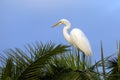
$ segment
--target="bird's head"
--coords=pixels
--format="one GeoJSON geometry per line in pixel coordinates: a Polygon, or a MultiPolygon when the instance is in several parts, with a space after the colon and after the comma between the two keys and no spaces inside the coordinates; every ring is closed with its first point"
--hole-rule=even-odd
{"type": "Polygon", "coordinates": [[[56,27],[61,25],[62,24],[66,25],[70,25],[70,22],[66,19],[62,19],[60,20],[55,24],[51,27],[56,27]]]}

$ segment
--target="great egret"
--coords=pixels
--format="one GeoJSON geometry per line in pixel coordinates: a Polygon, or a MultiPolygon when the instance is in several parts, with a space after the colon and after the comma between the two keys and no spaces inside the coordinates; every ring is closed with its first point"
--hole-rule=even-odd
{"type": "Polygon", "coordinates": [[[54,25],[52,26],[54,27],[58,26],[62,24],[66,25],[65,26],[63,29],[63,34],[66,40],[75,47],[79,50],[83,52],[83,54],[84,52],[86,56],[88,56],[92,55],[92,52],[90,44],[87,38],[83,32],[79,29],[78,28],[74,28],[70,33],[70,36],[68,33],[69,28],[70,30],[71,24],[67,19],[62,19],[54,25]]]}
{"type": "Polygon", "coordinates": [[[85,70],[85,55],[88,56],[92,55],[92,52],[90,44],[87,38],[83,32],[79,29],[78,28],[74,28],[70,33],[70,36],[68,33],[69,28],[70,30],[71,25],[69,21],[65,19],[62,19],[54,25],[52,26],[54,27],[58,26],[62,24],[66,25],[65,26],[63,29],[63,34],[66,40],[71,44],[78,49],[78,58],[77,62],[78,60],[77,65],[77,69],[79,69],[79,60],[80,56],[79,55],[79,51],[83,52],[84,53],[82,58],[83,60],[83,70],[85,70]]]}

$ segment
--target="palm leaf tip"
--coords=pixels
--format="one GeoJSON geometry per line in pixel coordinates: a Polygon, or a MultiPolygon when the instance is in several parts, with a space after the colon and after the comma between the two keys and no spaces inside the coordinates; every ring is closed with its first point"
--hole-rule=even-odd
{"type": "Polygon", "coordinates": [[[62,45],[61,44],[54,46],[56,45],[49,44],[51,45],[42,45],[42,48],[39,47],[39,49],[37,53],[39,53],[43,55],[39,57],[34,61],[33,62],[33,63],[29,65],[19,77],[18,80],[20,80],[24,78],[29,79],[33,78],[36,79],[40,76],[41,71],[45,72],[44,71],[43,65],[44,66],[45,66],[49,60],[50,60],[52,56],[62,53],[66,52],[67,50],[68,52],[68,47],[70,46],[62,45]]]}

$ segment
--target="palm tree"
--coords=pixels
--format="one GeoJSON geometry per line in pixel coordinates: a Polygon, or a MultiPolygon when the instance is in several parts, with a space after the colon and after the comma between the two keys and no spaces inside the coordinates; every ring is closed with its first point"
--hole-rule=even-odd
{"type": "Polygon", "coordinates": [[[82,62],[80,59],[79,65],[80,65],[78,70],[77,59],[77,52],[73,50],[72,51],[66,52],[66,53],[55,56],[54,55],[50,61],[49,60],[49,65],[46,65],[48,66],[44,68],[47,68],[43,70],[45,70],[45,75],[39,79],[44,80],[99,80],[98,75],[96,75],[96,73],[93,69],[91,64],[90,66],[91,61],[86,60],[86,64],[83,64],[83,60],[82,62]],[[84,70],[83,65],[87,68],[84,70]]]}
{"type": "Polygon", "coordinates": [[[39,77],[44,74],[41,73],[45,71],[43,69],[44,67],[51,58],[52,56],[63,53],[67,51],[68,51],[67,48],[68,46],[63,45],[59,44],[60,45],[54,45],[53,43],[49,43],[45,44],[45,45],[41,43],[37,43],[37,44],[33,46],[35,47],[31,47],[31,45],[29,45],[25,47],[26,49],[27,50],[23,51],[20,49],[16,48],[13,50],[14,49],[10,49],[4,52],[5,53],[7,54],[7,57],[5,57],[1,56],[0,60],[4,62],[4,63],[0,68],[1,71],[0,76],[0,80],[39,80],[39,77]]]}
{"type": "Polygon", "coordinates": [[[93,65],[92,65],[90,56],[85,58],[85,63],[83,63],[82,58],[81,56],[79,63],[79,67],[77,64],[78,63],[77,56],[77,50],[68,48],[70,46],[62,45],[63,44],[53,45],[55,44],[51,43],[52,42],[44,44],[40,42],[37,43],[32,45],[27,44],[29,45],[25,46],[25,50],[24,51],[20,49],[17,48],[13,49],[9,49],[3,52],[8,56],[6,57],[0,56],[0,60],[2,61],[2,64],[0,68],[0,80],[100,80],[100,76],[98,68],[99,67],[99,63],[100,61],[97,62],[93,65]],[[83,66],[84,64],[85,68],[84,70],[83,66]]]}
{"type": "Polygon", "coordinates": [[[117,57],[113,57],[107,60],[108,65],[107,66],[108,69],[110,69],[108,73],[108,79],[111,80],[119,80],[120,78],[120,43],[119,41],[117,48],[118,46],[117,53],[117,57]]]}

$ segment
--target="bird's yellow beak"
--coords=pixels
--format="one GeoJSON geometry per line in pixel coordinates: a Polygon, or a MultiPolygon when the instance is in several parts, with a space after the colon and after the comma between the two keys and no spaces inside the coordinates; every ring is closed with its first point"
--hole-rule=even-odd
{"type": "Polygon", "coordinates": [[[62,24],[61,22],[58,22],[52,26],[52,28],[56,27],[62,24]]]}

